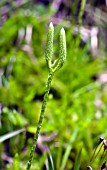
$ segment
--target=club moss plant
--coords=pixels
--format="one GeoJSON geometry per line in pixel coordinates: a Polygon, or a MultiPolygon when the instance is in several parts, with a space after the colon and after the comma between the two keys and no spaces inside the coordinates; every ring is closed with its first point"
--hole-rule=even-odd
{"type": "Polygon", "coordinates": [[[49,69],[48,80],[47,80],[45,92],[42,105],[41,110],[39,121],[38,123],[36,132],[34,137],[34,141],[31,148],[30,155],[27,165],[27,170],[31,170],[30,169],[32,162],[34,154],[34,152],[37,142],[38,138],[42,125],[44,117],[44,115],[47,103],[50,87],[54,73],[61,68],[64,64],[66,60],[66,40],[64,28],[62,28],[60,32],[59,43],[59,58],[57,59],[53,62],[52,63],[53,49],[53,45],[54,31],[54,27],[52,23],[52,21],[49,26],[47,37],[47,42],[45,56],[47,64],[49,69]]]}

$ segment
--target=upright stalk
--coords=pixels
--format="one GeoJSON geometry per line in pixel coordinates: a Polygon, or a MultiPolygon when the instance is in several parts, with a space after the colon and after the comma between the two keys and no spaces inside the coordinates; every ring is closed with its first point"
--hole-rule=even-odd
{"type": "Polygon", "coordinates": [[[65,62],[66,58],[66,43],[65,32],[63,28],[62,28],[60,32],[59,53],[59,58],[52,63],[53,47],[54,28],[52,23],[50,23],[48,31],[47,39],[47,43],[45,56],[47,64],[49,69],[48,80],[47,80],[45,92],[42,105],[39,121],[38,123],[36,132],[34,137],[34,141],[32,147],[31,146],[30,156],[28,161],[26,170],[30,170],[30,169],[32,162],[34,154],[34,152],[37,142],[38,138],[42,125],[44,117],[44,115],[47,103],[49,93],[50,89],[50,87],[54,73],[55,72],[61,68],[65,62]]]}
{"type": "Polygon", "coordinates": [[[80,9],[78,19],[78,34],[76,42],[76,47],[78,47],[80,42],[80,33],[81,35],[80,31],[82,24],[82,19],[85,7],[86,3],[86,0],[81,0],[80,9]]]}
{"type": "Polygon", "coordinates": [[[52,73],[50,72],[48,76],[48,79],[46,84],[46,88],[43,100],[41,111],[39,120],[37,128],[36,133],[34,137],[34,141],[32,146],[31,149],[30,154],[30,158],[27,165],[27,170],[29,170],[30,169],[34,154],[35,147],[37,143],[37,141],[40,131],[41,127],[43,122],[44,116],[45,111],[48,98],[50,87],[53,75],[53,71],[52,73]]]}

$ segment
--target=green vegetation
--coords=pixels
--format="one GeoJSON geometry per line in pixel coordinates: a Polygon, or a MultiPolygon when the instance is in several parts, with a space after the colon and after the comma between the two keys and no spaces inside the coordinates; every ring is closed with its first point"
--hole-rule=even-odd
{"type": "Polygon", "coordinates": [[[50,89],[50,87],[54,73],[54,72],[62,67],[66,59],[66,41],[65,32],[63,28],[61,29],[60,34],[59,52],[59,58],[52,63],[53,47],[54,28],[52,23],[50,23],[47,37],[47,41],[46,54],[46,59],[48,66],[49,70],[48,79],[46,84],[46,88],[43,100],[40,116],[36,132],[34,139],[34,142],[31,149],[30,153],[30,157],[27,165],[27,169],[29,170],[31,166],[32,160],[34,156],[35,147],[36,147],[39,134],[40,134],[41,127],[43,122],[45,110],[46,108],[48,98],[50,89]]]}
{"type": "MultiPolygon", "coordinates": [[[[65,20],[55,25],[55,35],[53,36],[52,24],[48,29],[48,24],[55,12],[50,6],[45,9],[42,5],[33,6],[30,3],[28,11],[27,2],[13,12],[13,5],[9,13],[9,17],[0,27],[0,105],[1,109],[0,114],[0,155],[2,155],[0,159],[0,169],[3,169],[4,165],[6,170],[25,170],[29,159],[30,151],[35,133],[38,127],[38,122],[44,95],[45,93],[45,86],[48,74],[48,73],[53,75],[51,87],[49,84],[50,92],[48,98],[48,103],[46,109],[44,108],[43,115],[45,110],[44,119],[37,144],[37,148],[34,147],[36,143],[34,143],[33,150],[35,150],[31,170],[62,170],[66,169],[69,170],[73,169],[76,170],[80,169],[85,170],[90,163],[91,158],[98,141],[99,136],[103,136],[107,140],[106,126],[107,96],[107,85],[95,79],[106,70],[106,55],[105,44],[101,42],[101,51],[97,57],[93,57],[90,51],[90,38],[81,48],[81,38],[80,33],[75,37],[73,32],[76,24],[74,21],[69,21],[65,20]],[[63,26],[66,33],[67,59],[64,65],[66,53],[60,49],[66,44],[61,43],[63,38],[62,33],[64,30],[59,31],[63,26]],[[47,30],[52,31],[52,39],[50,40],[51,44],[46,43],[47,38],[49,38],[49,31],[47,36],[47,30]],[[63,66],[58,72],[57,70],[63,65],[63,66]]],[[[96,169],[99,163],[101,151],[91,166],[96,169]]],[[[82,18],[85,2],[84,0],[81,8],[81,12],[79,16],[79,27],[82,23],[82,18]]]]}

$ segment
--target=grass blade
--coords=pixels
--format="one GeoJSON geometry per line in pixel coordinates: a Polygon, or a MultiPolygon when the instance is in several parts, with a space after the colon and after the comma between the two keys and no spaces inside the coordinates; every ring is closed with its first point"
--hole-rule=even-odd
{"type": "Polygon", "coordinates": [[[76,160],[74,166],[74,170],[79,170],[81,157],[82,148],[77,155],[76,160]]]}
{"type": "Polygon", "coordinates": [[[2,136],[0,136],[0,143],[4,142],[4,141],[17,135],[25,131],[25,128],[22,129],[18,130],[17,130],[6,134],[2,136]]]}
{"type": "Polygon", "coordinates": [[[60,170],[64,170],[64,168],[68,159],[70,153],[73,146],[73,144],[76,138],[78,130],[78,128],[75,128],[75,129],[72,135],[69,143],[67,148],[63,157],[61,166],[60,170]]]}

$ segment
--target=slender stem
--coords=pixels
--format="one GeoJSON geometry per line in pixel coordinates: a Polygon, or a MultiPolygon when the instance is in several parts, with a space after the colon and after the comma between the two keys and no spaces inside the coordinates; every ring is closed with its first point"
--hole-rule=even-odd
{"type": "Polygon", "coordinates": [[[78,34],[76,42],[76,47],[78,47],[80,42],[80,37],[81,39],[80,35],[80,31],[82,24],[82,17],[84,12],[86,1],[87,0],[81,0],[80,10],[78,18],[78,34]]]}
{"type": "Polygon", "coordinates": [[[34,141],[30,152],[30,156],[28,161],[26,170],[30,170],[31,164],[33,159],[34,153],[35,148],[37,143],[38,138],[41,128],[43,122],[44,116],[45,111],[47,102],[50,89],[50,87],[53,75],[53,71],[52,73],[51,70],[48,76],[48,79],[46,84],[46,88],[43,100],[41,111],[39,120],[35,136],[34,137],[34,141]]]}
{"type": "MultiPolygon", "coordinates": [[[[84,10],[85,9],[86,0],[81,0],[81,5],[80,4],[79,21],[78,21],[79,22],[79,30],[82,24],[82,16],[83,16],[84,10]]],[[[79,31],[80,31],[80,30],[79,31]]]]}

